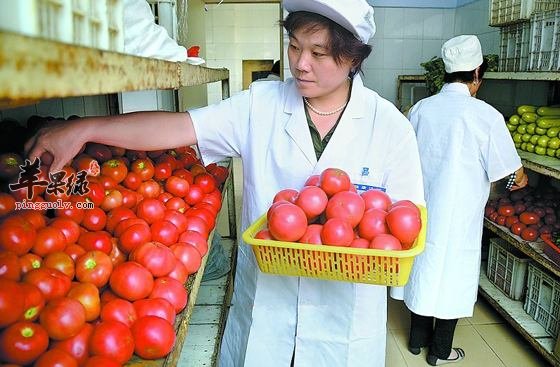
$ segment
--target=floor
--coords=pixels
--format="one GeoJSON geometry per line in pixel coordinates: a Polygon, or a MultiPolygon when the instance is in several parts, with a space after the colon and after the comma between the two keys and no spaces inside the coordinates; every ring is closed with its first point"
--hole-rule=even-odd
{"type": "MultiPolygon", "coordinates": [[[[454,346],[462,347],[466,353],[466,358],[458,364],[451,364],[463,367],[526,367],[549,366],[548,362],[536,352],[530,344],[512,327],[483,299],[479,297],[473,317],[459,320],[455,333],[454,346]]],[[[410,354],[407,349],[407,345],[409,329],[409,315],[408,311],[402,302],[390,299],[388,305],[388,323],[386,363],[386,367],[422,367],[429,366],[425,360],[426,356],[425,350],[418,356],[410,354]]],[[[242,178],[241,162],[235,158],[234,163],[234,181],[238,228],[241,210],[242,178]]],[[[227,229],[223,226],[223,233],[228,233],[227,229]]],[[[226,223],[226,219],[220,222],[226,223]]],[[[224,211],[220,214],[224,216],[224,211]]]]}

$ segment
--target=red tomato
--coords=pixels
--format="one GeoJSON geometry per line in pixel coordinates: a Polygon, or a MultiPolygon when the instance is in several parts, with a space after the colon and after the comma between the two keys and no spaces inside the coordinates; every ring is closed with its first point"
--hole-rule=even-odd
{"type": "Polygon", "coordinates": [[[184,213],[189,206],[186,203],[182,198],[177,197],[173,197],[166,201],[165,204],[166,208],[169,209],[176,210],[181,213],[184,213]]]}
{"type": "Polygon", "coordinates": [[[138,300],[133,303],[133,307],[136,313],[138,319],[147,316],[156,316],[166,320],[173,325],[175,321],[176,314],[175,307],[167,299],[163,298],[150,298],[138,300]]]}
{"type": "Polygon", "coordinates": [[[105,192],[108,191],[115,189],[117,185],[117,182],[111,177],[105,175],[101,175],[96,179],[97,181],[102,187],[105,192]]]}
{"type": "Polygon", "coordinates": [[[489,217],[489,215],[495,212],[496,212],[495,208],[491,206],[486,206],[485,208],[485,212],[484,216],[487,217],[489,217]]]}
{"type": "Polygon", "coordinates": [[[178,177],[185,179],[186,179],[189,184],[193,184],[194,182],[194,178],[191,172],[186,169],[182,168],[180,168],[173,171],[172,175],[178,177]]]}
{"type": "Polygon", "coordinates": [[[66,244],[66,239],[63,233],[60,229],[53,227],[44,227],[37,231],[37,235],[35,243],[32,248],[32,252],[42,257],[54,252],[61,251],[65,248],[66,244]]]}
{"type": "Polygon", "coordinates": [[[114,268],[109,281],[111,289],[115,294],[130,301],[134,301],[138,299],[145,298],[150,294],[153,288],[153,277],[149,270],[136,262],[129,261],[124,263],[123,263],[114,268]]]}
{"type": "Polygon", "coordinates": [[[45,329],[39,324],[26,321],[20,321],[8,327],[1,332],[0,337],[0,355],[2,360],[11,363],[22,365],[27,365],[31,363],[47,350],[49,341],[48,335],[45,329]]]}
{"type": "Polygon", "coordinates": [[[40,268],[32,270],[25,274],[23,281],[24,282],[32,284],[38,287],[43,294],[46,302],[56,298],[65,296],[70,289],[71,283],[71,279],[59,270],[40,267],[40,268]]]}
{"type": "Polygon", "coordinates": [[[499,225],[504,226],[506,221],[506,217],[501,215],[498,215],[496,218],[495,223],[499,225]]]}
{"type": "Polygon", "coordinates": [[[208,251],[208,243],[206,237],[199,233],[195,231],[187,230],[180,235],[177,242],[190,244],[198,250],[201,256],[205,256],[208,251]]]}
{"type": "Polygon", "coordinates": [[[193,274],[197,272],[200,267],[201,263],[201,256],[198,250],[193,246],[189,244],[180,242],[170,247],[173,252],[175,256],[186,268],[188,274],[193,274]]]}
{"type": "Polygon", "coordinates": [[[187,204],[192,206],[197,204],[201,202],[205,195],[201,187],[195,184],[191,184],[189,188],[187,193],[183,196],[184,200],[187,204]]]}
{"type": "Polygon", "coordinates": [[[144,198],[157,198],[160,194],[162,191],[162,187],[155,181],[151,179],[143,182],[142,183],[137,191],[144,198]]]}
{"type": "Polygon", "coordinates": [[[88,200],[94,203],[94,205],[99,206],[103,202],[105,195],[105,191],[103,187],[100,183],[96,182],[89,182],[89,190],[90,190],[86,195],[86,200],[88,200]]]}
{"type": "Polygon", "coordinates": [[[386,223],[386,218],[387,214],[384,210],[376,208],[372,208],[367,210],[366,210],[360,223],[359,222],[358,230],[360,237],[364,238],[371,241],[376,235],[382,234],[389,233],[389,229],[386,223]]]}
{"type": "Polygon", "coordinates": [[[206,173],[206,170],[204,166],[198,163],[196,163],[191,166],[190,171],[194,177],[195,177],[200,174],[206,173]]]}
{"type": "Polygon", "coordinates": [[[57,228],[61,230],[66,240],[66,244],[68,245],[76,243],[79,237],[80,233],[80,226],[74,221],[68,218],[61,217],[53,219],[49,226],[57,228]]]}
{"type": "Polygon", "coordinates": [[[336,218],[340,218],[345,220],[354,228],[359,224],[363,216],[365,208],[364,202],[360,195],[354,192],[348,191],[341,191],[331,196],[326,207],[325,213],[327,219],[336,218]]]}
{"type": "Polygon", "coordinates": [[[298,190],[292,189],[283,189],[276,194],[273,199],[273,203],[284,200],[289,202],[291,203],[295,203],[299,194],[298,190]]]}
{"type": "Polygon", "coordinates": [[[327,168],[321,173],[319,182],[319,186],[324,190],[326,194],[330,197],[339,192],[343,191],[347,191],[350,189],[351,183],[350,179],[347,173],[341,169],[333,168],[327,168]]]}
{"type": "Polygon", "coordinates": [[[131,190],[136,190],[139,188],[142,181],[141,176],[137,173],[131,171],[127,173],[127,175],[123,181],[123,186],[131,190]]]}
{"type": "Polygon", "coordinates": [[[72,259],[75,263],[76,262],[78,258],[82,255],[86,253],[86,250],[82,247],[76,244],[70,244],[72,245],[67,245],[64,250],[64,252],[68,254],[72,259]]]}
{"type": "Polygon", "coordinates": [[[100,208],[107,212],[111,210],[121,206],[123,203],[123,196],[121,192],[117,189],[106,190],[106,194],[104,199],[100,205],[100,208]]]}
{"type": "Polygon", "coordinates": [[[75,336],[84,327],[86,320],[85,309],[79,301],[66,297],[59,297],[48,302],[40,314],[39,319],[41,324],[45,329],[51,339],[58,340],[63,340],[75,336]]]}
{"type": "Polygon", "coordinates": [[[179,154],[177,159],[178,159],[182,166],[186,169],[190,169],[194,164],[198,162],[196,155],[189,153],[185,153],[183,154],[179,154]]]}
{"type": "Polygon", "coordinates": [[[83,283],[91,283],[97,287],[100,288],[108,283],[113,267],[110,257],[106,253],[96,250],[87,252],[76,260],[76,279],[83,283]]]}
{"type": "Polygon", "coordinates": [[[174,307],[176,314],[183,310],[187,303],[188,297],[188,293],[186,289],[183,284],[176,280],[172,278],[168,277],[160,277],[154,281],[153,289],[148,298],[162,298],[168,300],[174,307]]]}
{"type": "Polygon", "coordinates": [[[135,261],[150,271],[154,277],[161,277],[166,275],[174,269],[177,260],[170,248],[163,244],[158,242],[147,242],[135,248],[131,253],[129,257],[129,261],[135,261]]]}
{"type": "Polygon", "coordinates": [[[122,182],[126,177],[128,173],[128,169],[122,161],[118,159],[111,159],[104,162],[101,167],[101,174],[105,176],[110,177],[117,183],[122,182]]]}
{"type": "Polygon", "coordinates": [[[44,297],[39,288],[32,284],[26,283],[20,283],[20,289],[24,303],[24,311],[18,321],[34,321],[38,318],[40,313],[45,305],[45,301],[44,297]]]}
{"type": "Polygon", "coordinates": [[[189,222],[190,218],[194,217],[198,217],[204,221],[206,225],[206,231],[208,232],[214,228],[216,215],[211,209],[203,206],[197,205],[197,206],[190,208],[185,214],[187,218],[187,229],[189,229],[189,222]]]}
{"type": "Polygon", "coordinates": [[[165,183],[165,187],[166,191],[174,195],[174,196],[183,197],[187,195],[190,187],[189,183],[186,179],[175,176],[172,176],[167,179],[165,183]]]}
{"type": "Polygon", "coordinates": [[[373,238],[370,244],[370,248],[374,249],[391,250],[402,250],[402,246],[400,241],[394,236],[390,234],[380,234],[373,238]]]}
{"type": "Polygon", "coordinates": [[[17,281],[19,281],[21,276],[21,268],[20,264],[19,259],[14,253],[9,251],[0,252],[0,278],[17,281]]]}
{"type": "Polygon", "coordinates": [[[114,238],[112,238],[112,248],[111,252],[109,256],[114,267],[126,261],[127,259],[125,253],[119,248],[118,243],[118,239],[114,238]]]}
{"type": "Polygon", "coordinates": [[[328,198],[326,194],[320,187],[316,186],[305,186],[300,192],[296,199],[295,204],[302,208],[308,220],[311,220],[316,217],[323,213],[327,206],[328,198]]]}
{"type": "Polygon", "coordinates": [[[390,210],[398,206],[406,206],[415,209],[418,213],[419,217],[420,215],[420,211],[416,205],[412,201],[408,200],[400,200],[390,205],[389,210],[390,210]]]}
{"type": "Polygon", "coordinates": [[[498,214],[507,217],[512,216],[515,214],[515,210],[514,206],[510,205],[502,205],[498,207],[498,214]]]}
{"type": "Polygon", "coordinates": [[[135,218],[124,219],[117,224],[114,230],[114,236],[117,238],[121,237],[126,229],[132,226],[132,225],[139,224],[149,227],[148,223],[143,219],[135,217],[135,218]]]}
{"type": "Polygon", "coordinates": [[[150,228],[147,224],[134,224],[127,228],[126,228],[118,238],[120,248],[123,252],[128,253],[132,251],[138,246],[151,240],[152,236],[150,228]]]}
{"type": "Polygon", "coordinates": [[[173,167],[171,163],[167,162],[160,162],[155,165],[154,170],[154,176],[155,180],[161,181],[167,179],[171,176],[173,169],[173,167]]]}
{"type": "Polygon", "coordinates": [[[372,189],[364,192],[361,195],[364,201],[366,210],[373,208],[382,209],[380,210],[387,211],[392,204],[390,197],[384,192],[380,190],[376,189],[372,189]]]}
{"type": "Polygon", "coordinates": [[[0,224],[0,250],[11,251],[17,255],[20,256],[30,251],[35,243],[37,236],[37,232],[33,225],[28,221],[20,217],[15,216],[9,218],[0,224]]]}
{"type": "MultiPolygon", "coordinates": [[[[273,238],[268,229],[263,229],[261,230],[255,234],[254,238],[257,239],[269,240],[273,240],[273,238]]],[[[300,238],[300,242],[304,242],[301,240],[300,238]]],[[[305,233],[304,236],[305,238],[305,233]]],[[[307,231],[306,232],[307,234],[307,231]]]]}
{"type": "Polygon", "coordinates": [[[268,224],[268,227],[273,237],[281,241],[297,242],[303,235],[307,228],[307,218],[304,211],[296,205],[292,204],[286,204],[284,205],[279,205],[272,210],[268,224]]]}
{"type": "Polygon", "coordinates": [[[106,223],[105,228],[108,232],[113,233],[117,225],[123,220],[131,218],[137,218],[134,212],[128,208],[122,207],[117,207],[108,212],[106,216],[106,223]]]}
{"type": "Polygon", "coordinates": [[[525,224],[528,225],[535,224],[539,223],[540,219],[540,218],[536,213],[527,211],[522,213],[519,216],[520,221],[525,224]]]}
{"type": "Polygon", "coordinates": [[[489,220],[493,222],[495,222],[497,217],[500,215],[496,212],[492,212],[494,213],[491,213],[488,217],[489,220]]]}
{"type": "Polygon", "coordinates": [[[139,175],[142,181],[146,181],[152,178],[154,174],[154,166],[151,160],[147,158],[138,159],[132,162],[130,170],[135,173],[139,175]]]}
{"type": "Polygon", "coordinates": [[[15,210],[15,205],[16,201],[14,197],[11,195],[7,193],[0,192],[0,217],[2,217],[7,215],[11,213],[15,210]]]}
{"type": "Polygon", "coordinates": [[[407,206],[396,206],[389,210],[386,217],[387,225],[392,235],[396,237],[406,247],[412,244],[418,235],[422,226],[422,224],[418,209],[407,206]]]}
{"type": "Polygon", "coordinates": [[[179,233],[177,227],[172,223],[168,221],[164,220],[160,220],[152,223],[151,228],[152,240],[160,243],[166,246],[169,246],[176,243],[179,237],[179,233]]]}
{"type": "Polygon", "coordinates": [[[85,210],[83,218],[81,225],[85,228],[90,231],[100,231],[104,229],[107,221],[107,217],[104,211],[100,208],[92,208],[94,209],[85,210]]]}
{"type": "Polygon", "coordinates": [[[20,318],[24,311],[25,303],[24,299],[20,297],[15,296],[20,295],[22,291],[18,283],[14,281],[6,279],[0,279],[0,329],[15,322],[20,318]]]}
{"type": "Polygon", "coordinates": [[[356,248],[360,248],[365,249],[369,248],[370,242],[370,241],[364,238],[356,238],[351,242],[350,247],[356,248]]]}
{"type": "Polygon", "coordinates": [[[128,361],[132,356],[134,352],[134,340],[130,329],[125,324],[114,321],[103,321],[95,326],[89,342],[89,347],[91,355],[98,355],[110,358],[122,364],[128,361]]]}
{"type": "Polygon", "coordinates": [[[537,229],[529,227],[526,228],[522,230],[520,235],[523,240],[528,241],[536,241],[538,237],[539,233],[537,229]]]}
{"type": "MultiPolygon", "coordinates": [[[[318,224],[312,224],[307,227],[306,231],[302,237],[299,240],[300,243],[305,243],[309,244],[322,245],[321,234],[323,227],[322,225],[318,224]]],[[[310,186],[308,187],[312,187],[314,186],[310,186]]]]}
{"type": "Polygon", "coordinates": [[[179,234],[183,233],[186,229],[188,220],[187,219],[180,211],[171,209],[166,209],[165,212],[164,216],[164,220],[170,222],[176,227],[179,234]]]}
{"type": "Polygon", "coordinates": [[[68,353],[62,350],[58,349],[51,349],[41,355],[34,363],[34,367],[78,367],[78,363],[75,358],[68,353]]]}
{"type": "Polygon", "coordinates": [[[321,240],[324,245],[341,246],[346,247],[350,245],[354,238],[354,233],[351,224],[347,221],[341,218],[331,218],[324,223],[323,228],[321,234],[321,240]]]}
{"type": "Polygon", "coordinates": [[[209,227],[207,221],[206,221],[199,216],[189,215],[187,215],[187,224],[186,231],[194,231],[200,233],[204,238],[208,238],[209,232],[209,227]]]}
{"type": "Polygon", "coordinates": [[[267,221],[270,221],[270,217],[274,208],[275,208],[281,205],[287,204],[291,203],[288,201],[283,199],[272,203],[267,212],[267,221]]]}
{"type": "Polygon", "coordinates": [[[68,298],[74,299],[81,303],[84,308],[86,321],[91,321],[95,320],[99,317],[100,313],[100,297],[98,288],[94,284],[90,283],[74,283],[71,288],[67,295],[68,298]]]}
{"type": "Polygon", "coordinates": [[[42,258],[36,254],[28,253],[19,258],[19,262],[21,269],[22,274],[24,275],[31,270],[34,269],[40,268],[42,264],[42,258]]]}
{"type": "Polygon", "coordinates": [[[136,309],[131,302],[120,298],[116,298],[105,303],[102,307],[100,316],[102,321],[117,321],[131,327],[138,317],[136,311],[136,309]]]}
{"type": "Polygon", "coordinates": [[[62,350],[74,357],[79,364],[83,365],[89,356],[89,340],[91,336],[93,331],[93,327],[90,323],[86,323],[78,333],[74,337],[61,341],[54,341],[51,348],[56,349],[62,350]]]}
{"type": "Polygon", "coordinates": [[[70,256],[66,252],[62,251],[58,251],[49,254],[43,259],[42,266],[47,268],[56,269],[67,275],[70,279],[74,279],[75,270],[75,266],[74,262],[70,256]]]}
{"type": "Polygon", "coordinates": [[[203,173],[198,175],[194,178],[194,184],[198,185],[206,195],[212,192],[216,189],[216,182],[214,178],[211,174],[207,173],[203,173]]]}
{"type": "Polygon", "coordinates": [[[159,317],[153,316],[145,316],[145,317],[138,319],[131,329],[134,340],[134,352],[143,359],[155,359],[162,358],[172,351],[175,341],[175,332],[173,326],[167,321],[159,317]]]}
{"type": "Polygon", "coordinates": [[[319,186],[320,176],[321,175],[312,175],[305,181],[304,186],[319,186]]]}
{"type": "Polygon", "coordinates": [[[144,219],[147,223],[151,224],[155,222],[163,219],[165,215],[165,205],[156,199],[148,198],[141,201],[138,205],[136,213],[138,217],[144,219]]]}
{"type": "Polygon", "coordinates": [[[24,210],[21,214],[21,216],[34,226],[35,229],[38,230],[46,226],[46,218],[41,212],[33,210],[24,210]]]}
{"type": "Polygon", "coordinates": [[[122,367],[122,365],[118,362],[111,358],[99,355],[95,356],[92,356],[87,359],[83,367],[97,367],[101,366],[106,367],[122,367]]]}
{"type": "Polygon", "coordinates": [[[185,266],[182,262],[177,259],[177,261],[175,261],[175,266],[173,270],[168,274],[166,275],[169,277],[178,280],[181,284],[185,284],[187,280],[189,275],[187,270],[185,266]]]}
{"type": "Polygon", "coordinates": [[[78,240],[78,244],[83,247],[87,251],[98,250],[103,252],[108,255],[112,249],[112,244],[111,237],[109,233],[104,231],[97,231],[95,232],[86,232],[81,234],[78,240]]]}

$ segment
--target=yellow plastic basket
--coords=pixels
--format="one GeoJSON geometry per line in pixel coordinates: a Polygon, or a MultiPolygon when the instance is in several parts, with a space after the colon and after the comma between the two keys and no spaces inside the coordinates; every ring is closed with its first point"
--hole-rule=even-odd
{"type": "Polygon", "coordinates": [[[319,279],[344,281],[391,286],[402,286],[407,283],[412,267],[415,256],[421,253],[424,249],[425,245],[427,221],[427,212],[425,207],[418,206],[421,212],[422,227],[418,237],[410,249],[406,250],[396,251],[329,246],[325,246],[270,240],[255,239],[254,237],[261,229],[266,228],[266,214],[257,219],[242,235],[244,241],[252,247],[261,272],[281,275],[310,277],[319,279]]]}

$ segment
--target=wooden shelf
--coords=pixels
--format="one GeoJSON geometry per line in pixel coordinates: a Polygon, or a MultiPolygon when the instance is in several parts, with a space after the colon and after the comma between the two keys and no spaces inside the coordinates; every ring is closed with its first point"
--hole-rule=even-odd
{"type": "Polygon", "coordinates": [[[526,152],[518,149],[517,151],[522,160],[523,166],[528,169],[541,174],[558,179],[560,179],[560,159],[555,158],[547,156],[543,156],[532,153],[526,152]]]}
{"type": "Polygon", "coordinates": [[[229,79],[229,71],[225,69],[212,69],[188,64],[134,56],[73,45],[0,31],[0,107],[9,107],[49,98],[106,94],[126,91],[160,89],[176,89],[183,86],[189,86],[229,79]]]}
{"type": "Polygon", "coordinates": [[[560,72],[550,72],[486,72],[484,75],[484,79],[501,80],[515,80],[538,81],[560,81],[560,72]]]}
{"type": "Polygon", "coordinates": [[[534,242],[526,241],[508,231],[507,227],[500,226],[492,222],[486,218],[484,218],[484,226],[521,251],[526,255],[552,273],[557,277],[560,277],[560,268],[544,254],[543,249],[545,245],[544,242],[534,242]]]}
{"type": "Polygon", "coordinates": [[[479,292],[522,336],[550,363],[555,366],[560,366],[560,362],[553,353],[553,350],[556,342],[556,338],[552,338],[539,323],[523,310],[523,302],[513,300],[509,298],[490,282],[486,276],[485,269],[481,269],[479,285],[479,292]]]}

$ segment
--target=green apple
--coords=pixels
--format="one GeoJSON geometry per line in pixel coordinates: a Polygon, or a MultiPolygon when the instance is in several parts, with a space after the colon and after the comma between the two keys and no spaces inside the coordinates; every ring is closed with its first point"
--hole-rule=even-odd
{"type": "Polygon", "coordinates": [[[520,123],[520,116],[516,115],[512,115],[509,119],[509,123],[513,125],[519,125],[520,123]]]}
{"type": "Polygon", "coordinates": [[[521,143],[522,141],[522,134],[516,132],[516,133],[513,134],[512,138],[515,143],[521,143]]]}
{"type": "Polygon", "coordinates": [[[555,152],[556,154],[557,149],[553,149],[549,148],[546,150],[546,154],[551,157],[555,157],[555,152]]]}
{"type": "Polygon", "coordinates": [[[560,148],[560,138],[556,137],[552,137],[549,141],[547,147],[552,149],[556,149],[560,148]]]}
{"type": "Polygon", "coordinates": [[[535,133],[541,135],[545,135],[547,133],[547,129],[541,128],[537,126],[535,129],[535,133]]]}
{"type": "Polygon", "coordinates": [[[509,123],[506,123],[506,125],[509,131],[511,132],[516,131],[517,128],[518,127],[509,123]]]}
{"type": "Polygon", "coordinates": [[[559,136],[558,135],[560,132],[560,128],[558,127],[551,127],[553,128],[549,128],[546,134],[548,134],[546,135],[552,138],[553,137],[559,136]]]}
{"type": "Polygon", "coordinates": [[[523,134],[521,138],[523,142],[529,142],[532,135],[527,133],[526,133],[524,134],[523,134]]]}
{"type": "Polygon", "coordinates": [[[521,148],[520,146],[521,150],[527,151],[526,150],[526,148],[527,144],[528,143],[525,142],[521,143],[521,148]]]}
{"type": "Polygon", "coordinates": [[[531,143],[526,143],[526,151],[533,153],[535,149],[535,145],[531,143]]]}
{"type": "Polygon", "coordinates": [[[530,142],[535,145],[536,145],[538,141],[538,140],[540,137],[540,135],[533,135],[532,137],[531,135],[530,142]]]}
{"type": "Polygon", "coordinates": [[[532,135],[533,134],[535,133],[536,124],[535,123],[531,123],[526,126],[526,132],[532,135]]]}
{"type": "Polygon", "coordinates": [[[536,146],[535,148],[535,152],[533,152],[539,155],[546,155],[546,148],[540,146],[536,146]]]}
{"type": "Polygon", "coordinates": [[[548,146],[548,141],[551,139],[547,136],[546,135],[539,137],[538,142],[537,141],[538,146],[545,148],[548,146]]]}
{"type": "Polygon", "coordinates": [[[519,132],[520,134],[524,134],[528,131],[526,131],[526,126],[528,125],[524,124],[522,124],[517,127],[517,132],[519,132]]]}

